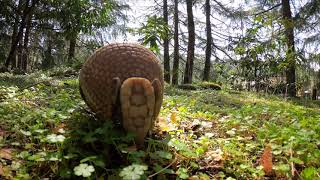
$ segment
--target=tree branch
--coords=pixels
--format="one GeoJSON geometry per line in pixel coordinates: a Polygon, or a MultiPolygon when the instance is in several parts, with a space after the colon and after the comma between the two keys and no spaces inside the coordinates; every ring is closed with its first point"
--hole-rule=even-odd
{"type": "Polygon", "coordinates": [[[280,6],[281,6],[281,3],[277,4],[274,6],[268,9],[262,11],[255,14],[253,15],[255,16],[265,13],[280,6]]]}

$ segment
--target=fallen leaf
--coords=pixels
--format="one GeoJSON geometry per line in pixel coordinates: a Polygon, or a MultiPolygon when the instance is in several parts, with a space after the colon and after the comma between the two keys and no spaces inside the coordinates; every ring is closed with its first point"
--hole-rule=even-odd
{"type": "Polygon", "coordinates": [[[272,159],[272,151],[271,146],[269,143],[265,148],[261,157],[261,161],[260,162],[266,175],[271,175],[272,173],[272,166],[273,168],[272,159]]]}
{"type": "Polygon", "coordinates": [[[6,148],[5,149],[1,149],[0,152],[0,158],[10,160],[12,159],[12,149],[6,148]]]}
{"type": "Polygon", "coordinates": [[[0,176],[4,176],[4,172],[2,164],[0,164],[0,176]]]}
{"type": "Polygon", "coordinates": [[[4,136],[6,134],[4,130],[0,128],[0,136],[4,136]]]}
{"type": "Polygon", "coordinates": [[[205,160],[208,161],[213,161],[211,160],[215,161],[219,161],[223,160],[223,151],[220,149],[215,149],[217,150],[213,150],[206,152],[206,156],[205,160]]]}
{"type": "Polygon", "coordinates": [[[160,117],[162,118],[158,118],[159,122],[158,120],[158,124],[159,126],[161,131],[168,131],[169,130],[169,126],[166,120],[167,119],[160,117]]]}
{"type": "Polygon", "coordinates": [[[138,149],[136,145],[131,145],[133,146],[130,146],[122,150],[123,153],[136,152],[138,149]]]}
{"type": "Polygon", "coordinates": [[[61,129],[65,129],[66,128],[66,124],[62,123],[60,124],[53,129],[53,132],[56,133],[61,133],[58,131],[61,131],[61,129]]]}
{"type": "Polygon", "coordinates": [[[158,120],[158,125],[161,131],[164,131],[168,132],[176,129],[176,128],[173,123],[169,123],[167,119],[166,121],[166,119],[161,117],[162,118],[158,118],[159,122],[158,120]]]}
{"type": "Polygon", "coordinates": [[[175,111],[174,110],[171,114],[170,119],[171,123],[175,123],[176,125],[177,121],[177,112],[175,111]]]}

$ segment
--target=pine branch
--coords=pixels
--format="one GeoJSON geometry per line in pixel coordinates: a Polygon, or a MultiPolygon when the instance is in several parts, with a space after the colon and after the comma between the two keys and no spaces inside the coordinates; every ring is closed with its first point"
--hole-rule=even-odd
{"type": "Polygon", "coordinates": [[[262,11],[255,14],[253,15],[255,16],[259,16],[257,15],[263,14],[272,10],[282,5],[281,4],[280,2],[279,4],[277,4],[274,6],[268,9],[262,11]]]}

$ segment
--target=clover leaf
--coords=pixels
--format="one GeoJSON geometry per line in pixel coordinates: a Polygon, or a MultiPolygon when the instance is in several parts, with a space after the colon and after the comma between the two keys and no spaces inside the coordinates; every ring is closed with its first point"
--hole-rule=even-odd
{"type": "Polygon", "coordinates": [[[141,177],[148,168],[148,166],[144,165],[137,164],[133,164],[127,167],[123,168],[119,175],[125,180],[136,180],[141,178],[141,177]]]}
{"type": "Polygon", "coordinates": [[[78,176],[89,177],[91,176],[92,172],[96,171],[95,170],[93,166],[91,165],[85,164],[87,163],[83,163],[81,164],[77,165],[79,166],[74,167],[74,174],[78,176]]]}
{"type": "Polygon", "coordinates": [[[61,142],[63,142],[65,139],[66,138],[62,135],[51,134],[47,136],[47,140],[52,143],[61,142]]]}

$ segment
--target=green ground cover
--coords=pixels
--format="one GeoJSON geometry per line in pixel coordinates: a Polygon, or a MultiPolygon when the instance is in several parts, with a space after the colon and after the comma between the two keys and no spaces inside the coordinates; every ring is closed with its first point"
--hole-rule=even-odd
{"type": "Polygon", "coordinates": [[[188,91],[166,86],[164,101],[159,120],[152,135],[147,141],[145,151],[137,151],[130,146],[134,136],[125,134],[118,126],[108,121],[98,121],[89,110],[81,98],[78,89],[78,81],[76,77],[61,78],[45,73],[39,73],[26,76],[15,76],[7,74],[0,74],[0,175],[7,179],[75,178],[79,176],[89,179],[153,179],[268,179],[272,178],[281,179],[320,179],[320,107],[318,102],[306,100],[287,100],[283,98],[253,93],[224,90],[219,91],[211,90],[188,91]],[[266,171],[270,165],[267,158],[271,159],[271,172],[266,171]]]}

